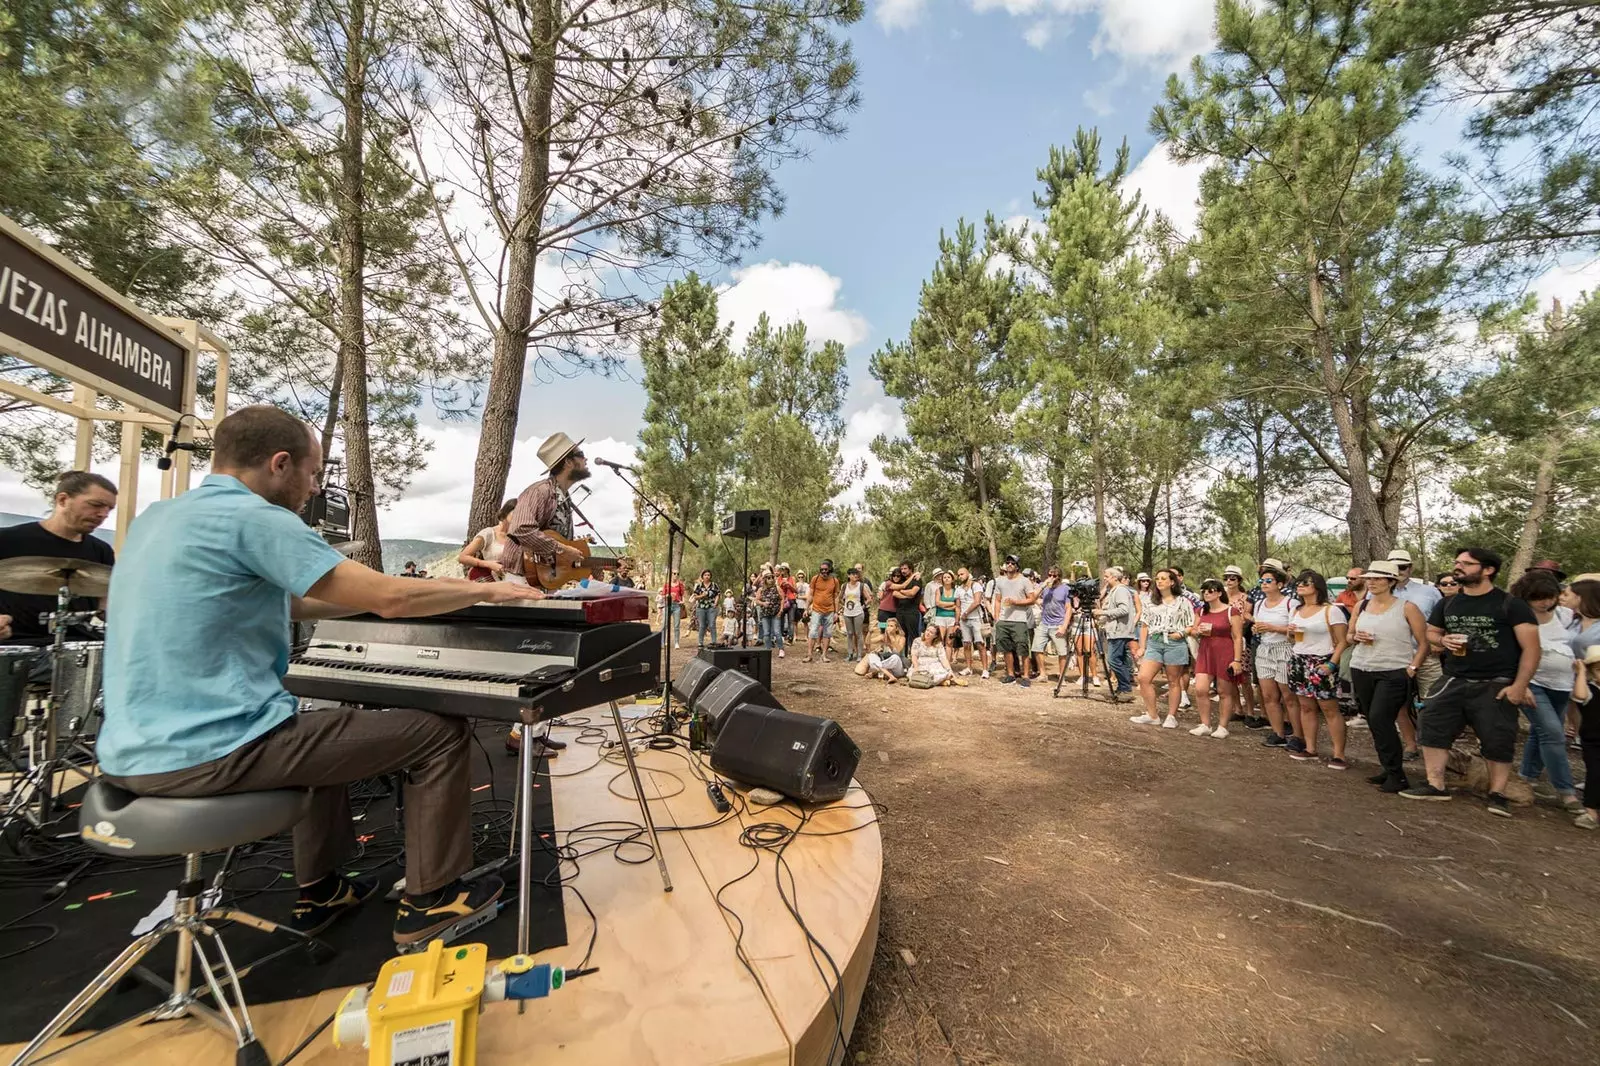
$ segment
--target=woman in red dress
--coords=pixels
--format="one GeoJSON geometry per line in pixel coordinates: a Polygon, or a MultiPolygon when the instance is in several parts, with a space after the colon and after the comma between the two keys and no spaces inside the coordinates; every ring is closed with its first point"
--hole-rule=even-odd
{"type": "Polygon", "coordinates": [[[1244,619],[1242,613],[1230,604],[1223,584],[1215,579],[1206,579],[1199,588],[1203,606],[1190,633],[1199,638],[1199,651],[1196,663],[1192,701],[1200,716],[1201,723],[1190,731],[1191,735],[1225,739],[1229,734],[1227,726],[1238,710],[1236,679],[1244,677],[1242,662],[1244,655],[1244,619]],[[1213,679],[1216,683],[1220,705],[1218,726],[1213,730],[1211,726],[1210,691],[1213,679]]]}

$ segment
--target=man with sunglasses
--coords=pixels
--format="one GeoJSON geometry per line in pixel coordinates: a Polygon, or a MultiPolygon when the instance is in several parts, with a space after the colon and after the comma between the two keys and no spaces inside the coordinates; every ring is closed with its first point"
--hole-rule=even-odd
{"type": "Polygon", "coordinates": [[[1479,738],[1481,752],[1489,767],[1489,813],[1511,818],[1510,804],[1504,793],[1518,741],[1519,707],[1535,704],[1529,687],[1542,658],[1538,621],[1528,604],[1494,585],[1503,561],[1498,554],[1485,548],[1465,547],[1457,550],[1453,573],[1461,587],[1458,594],[1439,604],[1427,620],[1430,645],[1445,652],[1445,682],[1424,705],[1419,731],[1428,782],[1399,793],[1412,800],[1448,800],[1452,797],[1444,785],[1448,751],[1467,724],[1479,738]]]}

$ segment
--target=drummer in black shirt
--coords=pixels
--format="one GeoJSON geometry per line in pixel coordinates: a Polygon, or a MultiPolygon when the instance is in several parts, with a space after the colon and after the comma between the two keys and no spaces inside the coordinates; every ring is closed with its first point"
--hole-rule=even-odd
{"type": "MultiPolygon", "coordinates": [[[[89,534],[100,527],[118,500],[116,485],[103,476],[85,471],[73,471],[63,474],[58,481],[51,514],[43,520],[0,529],[0,560],[21,557],[42,557],[79,559],[108,566],[114,564],[114,552],[110,544],[89,534]]],[[[21,594],[0,589],[0,644],[45,646],[51,642],[51,633],[39,618],[57,609],[55,595],[21,594]]],[[[101,606],[95,599],[78,597],[71,601],[71,611],[91,611],[101,606]]],[[[87,630],[70,631],[70,639],[83,639],[92,636],[87,630]]]]}

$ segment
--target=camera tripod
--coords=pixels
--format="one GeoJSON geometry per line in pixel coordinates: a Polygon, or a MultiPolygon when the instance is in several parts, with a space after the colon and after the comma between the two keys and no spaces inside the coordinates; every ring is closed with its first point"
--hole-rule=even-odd
{"type": "MultiPolygon", "coordinates": [[[[1092,613],[1092,609],[1082,608],[1075,611],[1067,638],[1071,654],[1077,657],[1080,673],[1079,681],[1081,698],[1088,698],[1090,685],[1090,671],[1083,662],[1082,637],[1088,637],[1092,640],[1094,651],[1101,665],[1101,675],[1107,684],[1106,700],[1113,703],[1119,703],[1123,701],[1117,690],[1118,682],[1110,667],[1103,627],[1092,613]]],[[[1053,693],[1053,698],[1060,697],[1065,678],[1065,669],[1061,669],[1053,693]]]]}

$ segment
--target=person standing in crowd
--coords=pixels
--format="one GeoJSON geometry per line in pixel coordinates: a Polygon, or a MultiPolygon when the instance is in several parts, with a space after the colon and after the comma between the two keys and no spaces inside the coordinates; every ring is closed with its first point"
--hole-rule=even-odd
{"type": "Polygon", "coordinates": [[[783,644],[792,643],[794,638],[794,618],[797,593],[797,586],[787,563],[779,563],[776,572],[777,582],[782,599],[782,607],[780,613],[780,628],[783,644]]]}
{"type": "Polygon", "coordinates": [[[943,568],[935,567],[929,579],[923,588],[919,606],[921,621],[920,631],[930,628],[937,628],[935,617],[935,605],[941,580],[945,572],[943,568]]]}
{"type": "MultiPolygon", "coordinates": [[[[1586,770],[1586,781],[1600,781],[1600,694],[1600,643],[1586,646],[1575,677],[1573,702],[1579,710],[1581,718],[1580,732],[1581,748],[1586,770]]],[[[1584,812],[1574,819],[1574,824],[1580,828],[1593,831],[1600,828],[1600,787],[1593,790],[1584,788],[1584,812]]]]}
{"type": "MultiPolygon", "coordinates": [[[[1042,677],[1047,674],[1046,657],[1052,655],[1056,658],[1057,678],[1064,678],[1068,658],[1069,640],[1068,628],[1072,617],[1071,587],[1064,581],[1060,566],[1051,565],[1047,570],[1045,579],[1038,591],[1039,623],[1031,645],[1035,673],[1042,677]]],[[[1084,662],[1080,659],[1080,670],[1084,662]]]]}
{"type": "Polygon", "coordinates": [[[952,660],[955,643],[959,640],[956,612],[957,605],[956,576],[954,572],[947,570],[941,570],[935,587],[932,616],[933,627],[937,630],[940,639],[951,652],[952,660]]]}
{"type": "Polygon", "coordinates": [[[674,648],[681,646],[681,622],[685,589],[678,570],[672,569],[660,592],[660,601],[663,628],[671,627],[672,639],[674,648]]]}
{"type": "Polygon", "coordinates": [[[741,601],[730,589],[725,592],[722,601],[722,619],[720,629],[720,645],[727,647],[738,645],[740,611],[739,609],[741,601]]]}
{"type": "Polygon", "coordinates": [[[866,652],[866,604],[869,591],[858,566],[851,566],[847,572],[847,577],[840,594],[842,619],[847,641],[847,662],[853,663],[861,661],[866,652]]]}
{"type": "MultiPolygon", "coordinates": [[[[1413,563],[1409,552],[1403,549],[1395,549],[1388,554],[1387,561],[1394,563],[1402,579],[1392,592],[1398,599],[1415,604],[1425,618],[1429,618],[1443,597],[1439,590],[1423,582],[1412,578],[1413,563]]],[[[1417,675],[1417,687],[1419,695],[1424,699],[1431,695],[1442,680],[1443,675],[1439,660],[1429,657],[1424,662],[1417,675]]],[[[1402,725],[1402,733],[1406,730],[1408,726],[1402,725]]]]}
{"type": "Polygon", "coordinates": [[[811,590],[807,573],[803,570],[797,570],[795,576],[795,603],[793,609],[793,624],[795,635],[794,639],[798,641],[801,633],[805,633],[809,639],[809,618],[811,606],[811,590]]]}
{"type": "Polygon", "coordinates": [[[1015,682],[1026,688],[1030,683],[1026,675],[1025,660],[1029,652],[1028,625],[1030,608],[1038,597],[1029,581],[1020,574],[1016,555],[1008,555],[1003,563],[1001,576],[994,581],[994,594],[990,610],[996,620],[994,630],[994,651],[996,656],[1002,657],[1007,671],[999,679],[1004,684],[1015,682]]]}
{"type": "Polygon", "coordinates": [[[907,646],[907,638],[900,626],[897,618],[892,615],[886,619],[882,642],[878,652],[868,654],[856,667],[856,673],[861,676],[881,679],[891,684],[906,673],[905,658],[907,646]]]}
{"type": "Polygon", "coordinates": [[[1245,639],[1241,660],[1244,675],[1236,684],[1240,707],[1240,721],[1248,728],[1264,728],[1268,723],[1266,717],[1256,715],[1257,705],[1254,682],[1254,648],[1255,638],[1247,609],[1251,601],[1249,593],[1244,587],[1242,569],[1234,564],[1224,568],[1223,583],[1228,603],[1243,620],[1245,639]]]}
{"type": "Polygon", "coordinates": [[[1193,701],[1199,710],[1200,724],[1190,731],[1191,735],[1226,739],[1229,735],[1228,725],[1237,711],[1236,680],[1243,678],[1244,620],[1242,615],[1229,604],[1223,583],[1215,579],[1206,579],[1199,590],[1204,605],[1191,630],[1201,646],[1195,667],[1193,701]],[[1216,729],[1211,728],[1210,691],[1215,680],[1219,699],[1219,717],[1216,729]]]}
{"type": "MultiPolygon", "coordinates": [[[[1180,709],[1189,709],[1192,705],[1188,689],[1190,680],[1198,653],[1198,643],[1190,638],[1190,662],[1184,669],[1184,683],[1180,696],[1180,709]]],[[[1168,568],[1174,573],[1183,592],[1184,599],[1188,600],[1194,613],[1198,616],[1204,605],[1197,593],[1187,586],[1184,572],[1181,567],[1175,565],[1168,568]]]]}
{"type": "Polygon", "coordinates": [[[1435,585],[1444,600],[1455,595],[1459,590],[1459,584],[1455,579],[1453,573],[1444,572],[1436,576],[1435,585]]]}
{"type": "Polygon", "coordinates": [[[1520,776],[1537,790],[1540,776],[1547,771],[1550,787],[1569,813],[1576,814],[1583,810],[1574,784],[1563,723],[1575,683],[1576,659],[1573,647],[1573,633],[1556,614],[1562,586],[1548,569],[1530,568],[1511,586],[1510,595],[1528,604],[1538,625],[1541,657],[1530,686],[1533,704],[1521,707],[1531,726],[1520,766],[1520,776]]]}
{"type": "Polygon", "coordinates": [[[914,640],[921,632],[921,599],[923,588],[921,576],[910,560],[904,560],[899,570],[899,577],[894,586],[895,615],[907,641],[914,640]]]}
{"type": "Polygon", "coordinates": [[[838,578],[833,572],[832,559],[824,559],[808,587],[809,603],[811,615],[808,625],[808,653],[805,661],[809,662],[815,654],[823,663],[827,663],[832,639],[834,619],[838,606],[840,583],[838,578]]]}
{"type": "Polygon", "coordinates": [[[415,578],[419,577],[415,561],[409,560],[404,563],[402,571],[398,576],[408,578],[415,578]]]}
{"type": "MultiPolygon", "coordinates": [[[[1591,647],[1600,646],[1600,573],[1579,574],[1563,591],[1560,603],[1573,613],[1573,632],[1572,643],[1576,659],[1582,662],[1591,647]]],[[[1569,712],[1567,723],[1567,737],[1570,745],[1576,746],[1579,733],[1579,719],[1576,710],[1569,712]]],[[[1600,714],[1600,704],[1593,713],[1600,714]]]]}
{"type": "Polygon", "coordinates": [[[1154,601],[1152,582],[1149,574],[1140,571],[1136,576],[1134,590],[1142,608],[1150,605],[1154,601]]]}
{"type": "Polygon", "coordinates": [[[1128,586],[1125,571],[1114,565],[1103,573],[1104,590],[1099,604],[1092,613],[1101,621],[1106,642],[1106,654],[1109,667],[1116,681],[1116,694],[1127,694],[1132,691],[1134,671],[1131,650],[1138,640],[1140,607],[1135,592],[1128,586]]]}
{"type": "Polygon", "coordinates": [[[1279,560],[1270,557],[1263,561],[1258,571],[1259,585],[1250,603],[1248,619],[1256,632],[1255,672],[1271,731],[1263,743],[1269,747],[1287,747],[1298,726],[1298,715],[1289,703],[1289,668],[1293,647],[1291,639],[1291,622],[1298,604],[1287,588],[1287,577],[1279,560]]]}
{"type": "Polygon", "coordinates": [[[697,648],[704,648],[708,642],[714,645],[716,641],[715,627],[718,601],[721,591],[714,579],[711,570],[703,569],[692,591],[695,603],[696,625],[698,636],[697,648]]]}
{"type": "Polygon", "coordinates": [[[1129,719],[1140,726],[1159,724],[1165,728],[1175,728],[1185,672],[1190,664],[1188,633],[1194,623],[1194,612],[1175,573],[1169,569],[1161,569],[1155,574],[1152,601],[1143,611],[1142,619],[1144,658],[1138,677],[1138,684],[1145,706],[1145,712],[1129,719]],[[1155,678],[1162,670],[1166,674],[1168,710],[1164,721],[1156,713],[1155,678]]]}
{"type": "Polygon", "coordinates": [[[775,572],[764,569],[755,595],[758,621],[762,645],[769,649],[775,649],[779,658],[784,658],[782,619],[784,608],[784,597],[775,572]]]}
{"type": "Polygon", "coordinates": [[[1346,586],[1334,599],[1334,603],[1342,609],[1348,618],[1353,616],[1356,606],[1366,593],[1363,577],[1365,571],[1360,567],[1352,567],[1347,571],[1346,580],[1346,586]]]}
{"type": "Polygon", "coordinates": [[[981,599],[981,589],[966,566],[957,570],[956,597],[956,611],[957,631],[960,635],[965,652],[965,666],[960,672],[961,676],[971,676],[973,669],[973,654],[976,649],[980,676],[986,679],[990,676],[983,627],[981,599]]]}
{"type": "Polygon", "coordinates": [[[464,547],[456,560],[464,567],[466,579],[478,582],[488,582],[502,579],[506,576],[503,565],[499,561],[500,552],[508,542],[506,532],[511,514],[517,502],[513,499],[505,501],[497,515],[496,524],[479,531],[464,547]]]}
{"type": "Polygon", "coordinates": [[[1446,682],[1426,701],[1418,731],[1428,781],[1399,793],[1408,800],[1439,801],[1452,799],[1444,784],[1448,750],[1468,723],[1479,737],[1481,753],[1489,765],[1489,813],[1510,819],[1510,803],[1504,792],[1516,746],[1520,708],[1534,704],[1530,686],[1540,662],[1541,650],[1537,619],[1527,604],[1493,585],[1503,562],[1498,553],[1477,546],[1458,549],[1453,572],[1461,588],[1448,602],[1440,601],[1429,617],[1429,641],[1449,652],[1443,667],[1446,682]]]}
{"type": "Polygon", "coordinates": [[[1415,676],[1423,660],[1429,656],[1426,622],[1416,604],[1397,599],[1392,593],[1400,578],[1398,568],[1387,560],[1375,561],[1362,573],[1365,598],[1358,602],[1349,628],[1351,677],[1357,703],[1369,727],[1380,766],[1379,772],[1367,779],[1387,793],[1400,793],[1411,786],[1404,770],[1402,741],[1396,722],[1408,717],[1415,676]]]}
{"type": "Polygon", "coordinates": [[[1337,703],[1337,664],[1346,644],[1347,618],[1342,609],[1330,602],[1326,579],[1318,571],[1306,570],[1297,578],[1296,591],[1301,603],[1291,622],[1292,655],[1290,660],[1289,685],[1292,697],[1298,705],[1301,743],[1289,743],[1290,756],[1297,761],[1309,762],[1318,760],[1319,716],[1326,721],[1332,745],[1332,755],[1326,766],[1335,771],[1348,769],[1345,757],[1346,727],[1337,703]]]}
{"type": "Polygon", "coordinates": [[[888,574],[880,587],[877,620],[877,627],[880,634],[886,631],[886,624],[889,619],[895,618],[899,603],[895,593],[895,587],[899,579],[899,568],[895,568],[888,574]]]}

